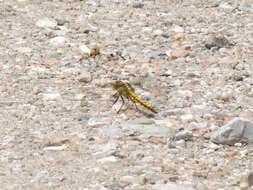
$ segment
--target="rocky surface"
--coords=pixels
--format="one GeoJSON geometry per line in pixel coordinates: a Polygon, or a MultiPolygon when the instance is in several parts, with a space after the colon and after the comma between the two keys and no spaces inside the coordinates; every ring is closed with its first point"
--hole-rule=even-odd
{"type": "MultiPolygon", "coordinates": [[[[101,0],[44,0],[16,0],[10,1],[0,0],[0,100],[1,111],[0,116],[0,172],[1,189],[58,189],[121,190],[168,189],[172,185],[174,189],[219,190],[243,189],[240,176],[252,168],[253,147],[251,143],[237,142],[231,146],[213,143],[210,139],[211,134],[237,116],[253,122],[253,13],[252,1],[212,0],[154,0],[129,0],[123,1],[101,0]],[[139,111],[128,101],[120,115],[116,113],[122,103],[112,106],[114,93],[110,84],[114,79],[127,80],[133,84],[142,98],[150,101],[159,113],[154,115],[139,106],[139,111]]],[[[247,189],[253,183],[247,183],[247,189]]]]}

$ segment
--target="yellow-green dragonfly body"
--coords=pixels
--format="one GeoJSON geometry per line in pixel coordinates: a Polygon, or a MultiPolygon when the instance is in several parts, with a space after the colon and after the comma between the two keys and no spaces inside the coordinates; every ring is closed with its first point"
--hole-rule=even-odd
{"type": "Polygon", "coordinates": [[[117,112],[118,113],[120,112],[122,108],[125,103],[124,98],[126,98],[134,103],[137,109],[136,101],[138,103],[147,109],[153,112],[153,113],[157,113],[157,111],[153,108],[152,108],[150,104],[141,99],[135,92],[134,88],[127,82],[123,82],[119,80],[117,80],[112,84],[113,88],[113,89],[117,91],[113,96],[116,97],[116,98],[113,104],[114,104],[118,101],[119,97],[122,99],[122,104],[120,108],[117,112]]]}

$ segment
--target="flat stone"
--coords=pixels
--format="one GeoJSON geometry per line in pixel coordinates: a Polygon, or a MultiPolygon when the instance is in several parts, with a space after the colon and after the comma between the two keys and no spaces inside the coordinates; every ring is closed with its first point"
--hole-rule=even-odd
{"type": "Polygon", "coordinates": [[[113,125],[108,125],[104,126],[98,129],[99,133],[111,139],[115,139],[123,137],[124,133],[123,135],[123,131],[120,127],[119,129],[119,126],[113,125]]]}
{"type": "Polygon", "coordinates": [[[174,132],[172,128],[165,127],[157,124],[155,123],[143,124],[145,123],[137,123],[133,121],[128,121],[122,124],[121,125],[123,129],[128,131],[131,133],[138,133],[147,137],[151,137],[153,136],[158,137],[162,137],[169,138],[174,135],[174,132]]]}
{"type": "Polygon", "coordinates": [[[169,184],[157,184],[150,186],[151,187],[147,189],[154,190],[194,190],[194,188],[193,187],[179,184],[171,183],[167,183],[169,184]]]}

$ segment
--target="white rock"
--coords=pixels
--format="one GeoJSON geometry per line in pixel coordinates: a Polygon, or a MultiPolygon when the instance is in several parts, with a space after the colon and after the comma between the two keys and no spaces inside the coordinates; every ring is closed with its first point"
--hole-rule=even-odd
{"type": "Polygon", "coordinates": [[[153,34],[158,36],[163,34],[163,31],[158,29],[154,31],[153,34]]]}
{"type": "Polygon", "coordinates": [[[53,93],[43,93],[43,96],[44,100],[56,100],[60,98],[61,97],[60,93],[56,92],[51,92],[53,93]]]}
{"type": "Polygon", "coordinates": [[[185,114],[187,115],[183,115],[180,117],[183,122],[187,122],[192,121],[194,117],[193,116],[192,114],[185,114]]]}
{"type": "Polygon", "coordinates": [[[90,55],[91,51],[86,45],[80,45],[79,47],[82,52],[82,53],[90,55]]]}
{"type": "Polygon", "coordinates": [[[51,38],[50,40],[50,44],[54,46],[60,46],[64,45],[67,41],[67,38],[66,38],[62,36],[58,36],[58,37],[51,38]]]}
{"type": "Polygon", "coordinates": [[[49,146],[44,148],[44,150],[49,151],[54,151],[63,150],[67,148],[67,146],[66,145],[63,145],[59,146],[49,146]]]}
{"type": "Polygon", "coordinates": [[[173,31],[177,33],[184,33],[184,28],[180,26],[176,25],[173,27],[173,31]]]}
{"type": "Polygon", "coordinates": [[[57,21],[54,19],[49,17],[43,16],[45,17],[42,17],[38,20],[36,21],[35,25],[42,28],[53,28],[57,26],[57,21]]]}
{"type": "Polygon", "coordinates": [[[222,2],[219,6],[220,8],[227,9],[232,9],[233,8],[229,3],[225,2],[223,4],[222,2]]]}
{"type": "Polygon", "coordinates": [[[115,162],[117,162],[118,161],[116,157],[112,156],[110,156],[108,157],[102,158],[98,160],[97,161],[97,162],[102,163],[115,162]]]}

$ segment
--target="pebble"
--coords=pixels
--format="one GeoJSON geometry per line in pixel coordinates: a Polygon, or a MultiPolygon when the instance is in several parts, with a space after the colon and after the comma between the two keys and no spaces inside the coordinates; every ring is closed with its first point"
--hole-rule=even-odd
{"type": "Polygon", "coordinates": [[[181,57],[185,57],[189,55],[189,52],[183,48],[177,48],[175,49],[171,49],[166,51],[166,55],[171,59],[176,59],[181,57]]]}
{"type": "Polygon", "coordinates": [[[58,146],[49,146],[44,148],[43,150],[48,151],[61,151],[66,149],[67,147],[65,144],[64,145],[58,146]]]}
{"type": "Polygon", "coordinates": [[[97,160],[97,162],[102,163],[108,163],[112,162],[116,162],[119,160],[117,158],[113,156],[109,156],[109,157],[102,158],[97,160]]]}
{"type": "Polygon", "coordinates": [[[195,117],[191,114],[185,114],[187,115],[183,115],[179,118],[183,121],[181,122],[189,122],[193,120],[194,118],[195,117]]]}
{"type": "Polygon", "coordinates": [[[134,3],[132,7],[135,8],[143,8],[144,6],[144,4],[140,2],[135,2],[137,3],[134,3]]]}
{"type": "Polygon", "coordinates": [[[85,45],[81,44],[83,45],[80,45],[79,47],[82,52],[83,53],[89,55],[91,54],[91,50],[85,45]]]}
{"type": "Polygon", "coordinates": [[[186,143],[184,139],[179,139],[181,140],[177,140],[175,143],[175,146],[178,147],[184,148],[186,145],[186,143]]]}
{"type": "Polygon", "coordinates": [[[205,44],[205,46],[207,49],[211,49],[211,48],[215,47],[219,49],[224,47],[228,47],[232,45],[233,44],[229,42],[228,39],[223,36],[210,36],[207,40],[205,44]]]}
{"type": "Polygon", "coordinates": [[[37,20],[35,24],[36,24],[36,26],[43,28],[55,28],[57,25],[57,21],[55,19],[48,17],[45,16],[37,20]]]}
{"type": "Polygon", "coordinates": [[[153,34],[159,36],[163,34],[163,31],[158,29],[156,30],[155,31],[154,29],[153,34]]]}
{"type": "Polygon", "coordinates": [[[87,71],[83,70],[82,70],[80,75],[79,75],[77,80],[80,82],[84,83],[88,83],[91,82],[92,78],[91,73],[87,71]]]}
{"type": "Polygon", "coordinates": [[[173,31],[176,33],[184,33],[184,28],[180,26],[176,25],[173,27],[173,31]]]}
{"type": "Polygon", "coordinates": [[[69,40],[67,38],[62,36],[57,36],[59,37],[55,37],[50,39],[50,43],[52,46],[56,46],[56,47],[65,45],[65,43],[69,40]]]}
{"type": "Polygon", "coordinates": [[[228,3],[226,2],[222,2],[224,3],[220,3],[219,6],[221,8],[230,10],[234,8],[228,3]]]}
{"type": "Polygon", "coordinates": [[[45,100],[50,100],[48,101],[57,100],[61,98],[61,97],[60,93],[56,92],[50,92],[52,93],[49,92],[47,93],[42,93],[44,101],[45,100]]]}
{"type": "Polygon", "coordinates": [[[174,139],[177,140],[187,140],[185,141],[191,140],[193,136],[192,132],[187,130],[182,130],[184,131],[178,131],[180,132],[176,133],[174,139]]]}

